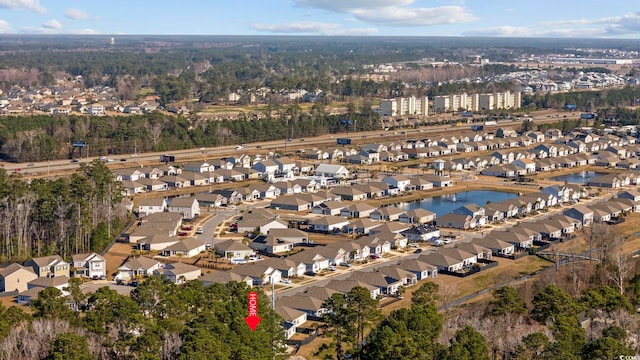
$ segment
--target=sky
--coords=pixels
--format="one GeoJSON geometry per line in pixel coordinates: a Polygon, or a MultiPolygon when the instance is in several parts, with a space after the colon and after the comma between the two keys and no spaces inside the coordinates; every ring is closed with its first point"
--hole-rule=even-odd
{"type": "Polygon", "coordinates": [[[590,0],[333,0],[138,0],[0,0],[0,34],[82,34],[177,35],[322,35],[331,36],[354,35],[385,36],[473,36],[540,37],[620,38],[640,38],[640,2],[629,0],[594,1],[590,0]]]}

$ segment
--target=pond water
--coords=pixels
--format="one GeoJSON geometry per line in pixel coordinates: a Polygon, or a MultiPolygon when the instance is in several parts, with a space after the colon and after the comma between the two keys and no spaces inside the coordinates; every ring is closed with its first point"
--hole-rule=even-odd
{"type": "Polygon", "coordinates": [[[423,199],[418,201],[406,202],[397,204],[398,207],[407,211],[418,208],[422,208],[434,212],[439,217],[468,204],[473,203],[481,206],[486,204],[487,201],[498,202],[519,196],[515,193],[487,190],[474,190],[446,195],[423,199]]]}
{"type": "Polygon", "coordinates": [[[581,172],[548,178],[551,180],[570,183],[581,184],[585,184],[591,179],[599,176],[606,175],[605,173],[590,171],[583,171],[581,172]]]}

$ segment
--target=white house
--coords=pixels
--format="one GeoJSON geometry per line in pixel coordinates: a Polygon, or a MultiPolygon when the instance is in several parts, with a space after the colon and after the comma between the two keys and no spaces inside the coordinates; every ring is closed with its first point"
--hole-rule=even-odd
{"type": "Polygon", "coordinates": [[[200,209],[198,201],[195,197],[190,197],[188,198],[174,198],[171,203],[168,207],[168,211],[181,214],[184,219],[190,220],[195,218],[200,215],[200,209]]]}
{"type": "Polygon", "coordinates": [[[82,276],[95,279],[102,278],[106,277],[106,259],[100,255],[93,253],[88,254],[77,254],[72,256],[72,263],[75,268],[75,272],[76,276],[82,276]]]}
{"type": "Polygon", "coordinates": [[[139,216],[144,217],[142,216],[147,216],[154,213],[160,213],[166,211],[167,207],[167,201],[163,198],[139,198],[138,212],[139,216]]]}
{"type": "Polygon", "coordinates": [[[393,176],[385,177],[382,181],[391,185],[392,186],[397,188],[402,192],[406,191],[411,184],[411,180],[407,177],[403,175],[395,175],[397,176],[393,176]]]}
{"type": "Polygon", "coordinates": [[[327,164],[319,164],[315,171],[315,175],[318,176],[337,178],[348,178],[350,174],[349,170],[345,167],[341,165],[327,164]]]}

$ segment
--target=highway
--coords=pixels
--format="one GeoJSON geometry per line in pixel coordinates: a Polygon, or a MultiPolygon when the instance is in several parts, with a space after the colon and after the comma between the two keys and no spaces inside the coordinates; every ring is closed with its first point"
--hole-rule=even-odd
{"type": "MultiPolygon", "coordinates": [[[[163,152],[155,152],[124,155],[104,155],[84,158],[25,163],[0,162],[0,167],[5,169],[9,172],[17,172],[26,176],[41,177],[51,177],[69,174],[79,168],[80,164],[87,163],[105,156],[112,161],[107,163],[110,168],[115,169],[140,165],[160,165],[160,155],[167,153],[176,156],[176,162],[180,163],[201,159],[212,159],[235,155],[240,152],[248,154],[263,153],[281,150],[287,152],[300,149],[308,149],[321,146],[336,146],[336,138],[347,137],[352,139],[352,145],[377,142],[382,141],[386,142],[398,140],[420,139],[437,136],[468,134],[473,134],[469,123],[461,126],[441,125],[402,129],[387,131],[381,130],[351,133],[328,134],[316,137],[294,139],[290,142],[286,140],[281,140],[247,144],[241,149],[237,149],[237,145],[224,146],[212,148],[196,148],[163,152]]],[[[537,124],[561,121],[559,117],[552,117],[557,112],[545,110],[532,114],[533,121],[537,124]]],[[[502,126],[519,127],[522,119],[502,120],[495,125],[487,126],[484,131],[492,131],[502,126]]],[[[571,118],[576,118],[580,115],[575,113],[571,118]]]]}

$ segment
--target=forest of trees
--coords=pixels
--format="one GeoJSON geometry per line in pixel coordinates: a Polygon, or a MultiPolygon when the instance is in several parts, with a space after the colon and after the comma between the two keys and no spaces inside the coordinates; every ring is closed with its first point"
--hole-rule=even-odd
{"type": "Polygon", "coordinates": [[[110,170],[101,161],[95,161],[89,164],[83,164],[78,172],[69,177],[52,180],[34,179],[28,182],[19,175],[8,175],[4,169],[0,169],[0,263],[21,262],[36,256],[43,256],[56,254],[68,259],[72,254],[103,250],[123,228],[127,219],[126,210],[121,207],[122,192],[120,184],[110,170]]]}
{"type": "Polygon", "coordinates": [[[549,108],[563,111],[565,106],[569,104],[576,105],[577,111],[582,112],[598,112],[599,118],[605,118],[611,116],[620,117],[624,123],[633,124],[638,124],[638,118],[639,112],[636,110],[625,109],[624,107],[640,105],[638,101],[640,98],[640,87],[628,86],[621,89],[612,89],[593,91],[585,91],[538,95],[523,95],[522,106],[537,109],[544,109],[549,108]]]}
{"type": "MultiPolygon", "coordinates": [[[[356,287],[346,294],[336,292],[322,305],[329,310],[318,331],[333,340],[321,346],[313,356],[319,359],[403,360],[408,359],[441,360],[545,360],[568,359],[608,360],[636,354],[640,322],[634,308],[640,296],[640,277],[632,280],[627,289],[631,300],[616,289],[606,285],[594,286],[573,297],[556,284],[544,285],[530,298],[526,298],[513,286],[496,287],[489,302],[458,312],[454,308],[444,314],[435,307],[443,295],[441,286],[428,281],[412,292],[410,306],[392,311],[384,317],[366,288],[356,287]],[[585,321],[591,322],[586,328],[580,324],[585,321]]],[[[243,283],[216,284],[206,287],[197,279],[178,286],[155,275],[140,283],[128,297],[106,287],[86,295],[79,289],[80,279],[70,279],[68,299],[56,288],[45,289],[32,303],[29,314],[16,307],[0,307],[0,359],[106,360],[111,359],[182,359],[186,360],[211,359],[285,359],[283,319],[269,307],[269,298],[259,289],[259,316],[263,319],[254,332],[243,321],[247,313],[247,296],[249,288],[243,283]]]]}
{"type": "Polygon", "coordinates": [[[80,290],[78,278],[69,279],[70,300],[61,296],[60,290],[49,287],[40,293],[38,299],[31,301],[31,315],[16,307],[5,308],[0,305],[0,360],[33,359],[62,360],[133,359],[156,360],[208,360],[212,359],[247,360],[270,360],[283,358],[284,346],[284,331],[281,318],[268,306],[269,300],[261,290],[258,299],[261,322],[255,331],[251,331],[244,321],[247,311],[247,295],[249,290],[245,283],[215,284],[205,288],[201,281],[192,281],[182,285],[176,285],[157,277],[151,277],[133,290],[130,296],[121,295],[107,287],[100,288],[94,293],[86,295],[80,290]],[[77,312],[71,310],[68,301],[72,301],[77,312]]]}
{"type": "MultiPolygon", "coordinates": [[[[346,359],[345,354],[364,360],[410,359],[439,360],[500,360],[617,359],[621,355],[634,355],[637,351],[637,332],[640,328],[640,322],[631,301],[616,289],[605,285],[591,288],[575,298],[555,284],[546,285],[527,303],[518,290],[507,285],[493,290],[491,300],[485,304],[453,314],[443,314],[435,307],[442,293],[438,284],[427,282],[413,292],[410,307],[395,310],[385,317],[375,307],[375,301],[366,300],[367,289],[356,288],[347,294],[335,294],[324,303],[331,312],[325,316],[327,333],[333,342],[321,346],[314,356],[323,359],[346,359]],[[587,331],[580,325],[585,319],[592,322],[587,331]],[[366,337],[361,336],[362,329],[372,328],[366,337]]],[[[633,283],[636,287],[640,282],[636,278],[633,283]]],[[[639,300],[634,292],[634,301],[639,300]]]]}
{"type": "Polygon", "coordinates": [[[238,120],[209,121],[201,119],[166,115],[156,112],[144,115],[91,117],[87,116],[24,116],[3,118],[3,124],[0,128],[0,158],[10,161],[25,162],[69,158],[77,155],[72,152],[71,142],[78,140],[86,142],[91,156],[113,154],[128,154],[137,151],[159,151],[201,147],[206,147],[323,135],[332,132],[376,130],[380,128],[379,116],[368,109],[357,109],[350,107],[349,113],[342,115],[327,115],[322,104],[317,104],[308,112],[303,112],[298,105],[270,107],[259,119],[253,114],[241,114],[238,120]],[[341,120],[346,118],[354,120],[356,126],[342,127],[341,120]],[[271,111],[278,112],[276,116],[271,115],[271,111]]]}

